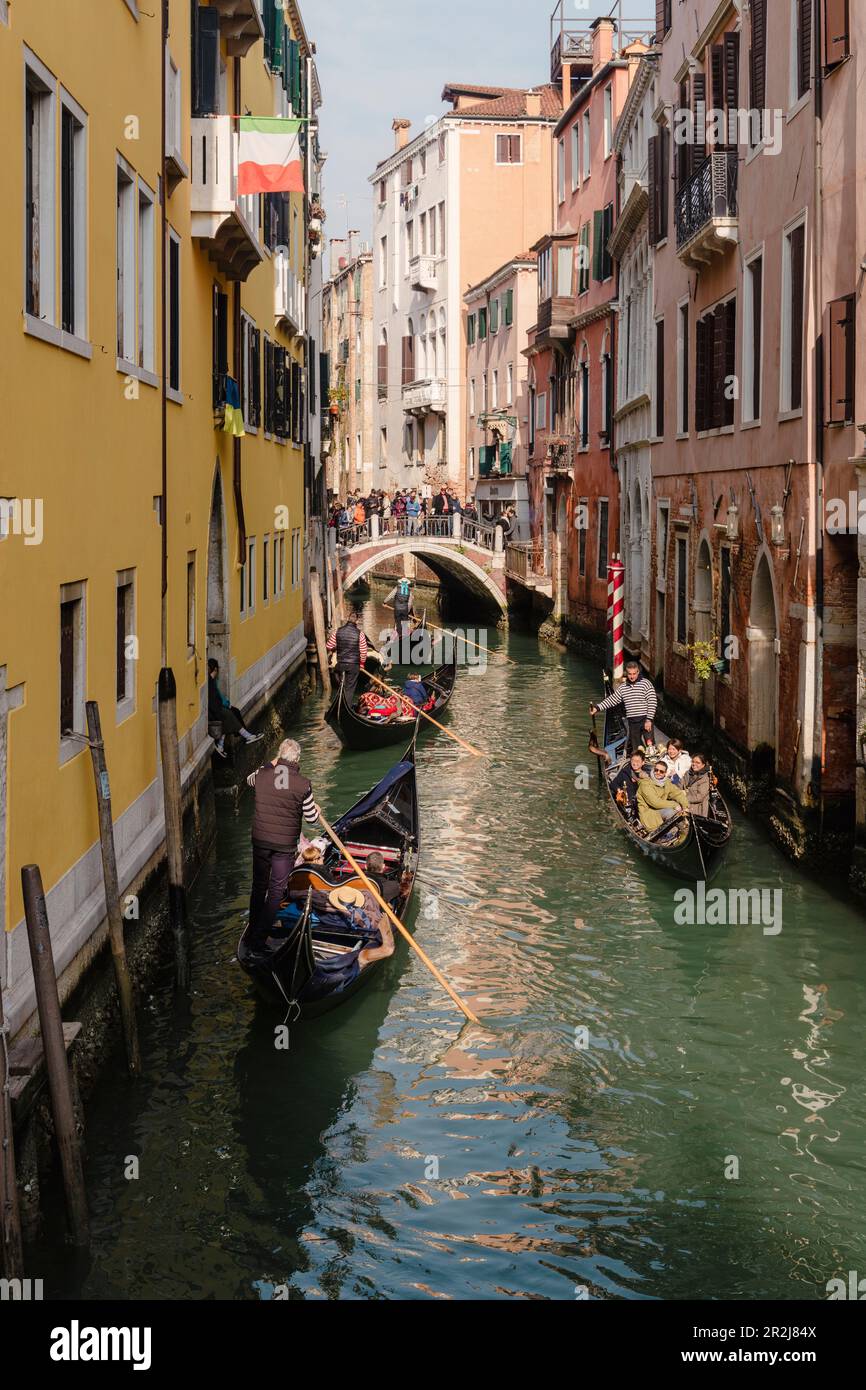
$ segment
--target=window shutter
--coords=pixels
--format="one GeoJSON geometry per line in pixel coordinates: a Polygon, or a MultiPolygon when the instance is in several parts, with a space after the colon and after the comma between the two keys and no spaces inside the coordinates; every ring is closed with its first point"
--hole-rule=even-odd
{"type": "Polygon", "coordinates": [[[706,122],[706,76],[702,73],[696,73],[692,75],[691,94],[691,105],[693,120],[690,173],[694,173],[704,161],[706,154],[705,138],[706,122]]]}
{"type": "Polygon", "coordinates": [[[291,72],[291,101],[292,109],[295,115],[301,115],[301,64],[300,45],[293,39],[290,44],[291,72]]]}
{"type": "Polygon", "coordinates": [[[196,51],[193,55],[194,84],[197,101],[193,114],[199,116],[218,112],[219,96],[220,48],[219,43],[219,12],[214,8],[199,5],[195,27],[196,51]]]}
{"type": "Polygon", "coordinates": [[[267,7],[270,13],[271,37],[271,69],[276,73],[283,73],[285,57],[286,30],[283,11],[281,5],[274,4],[267,7]]]}
{"type": "Polygon", "coordinates": [[[732,298],[724,307],[725,331],[724,356],[724,372],[721,390],[722,394],[722,416],[721,423],[727,426],[734,424],[734,395],[729,393],[729,384],[733,382],[735,375],[736,323],[736,299],[732,298]]]}
{"type": "Polygon", "coordinates": [[[850,52],[850,33],[849,0],[825,0],[824,7],[824,68],[830,68],[848,57],[850,52]]]}
{"type": "Polygon", "coordinates": [[[724,397],[725,377],[725,364],[727,356],[727,315],[725,306],[720,306],[712,316],[713,349],[711,364],[712,379],[711,384],[711,417],[709,424],[711,428],[719,428],[724,422],[725,401],[724,397]]]}
{"type": "Polygon", "coordinates": [[[752,263],[752,326],[753,360],[752,383],[752,407],[754,418],[759,418],[761,411],[762,342],[762,275],[763,267],[762,258],[752,263]]]}
{"type": "Polygon", "coordinates": [[[670,26],[669,15],[669,0],[656,0],[655,11],[656,11],[655,38],[655,42],[661,42],[670,26]]]}
{"type": "Polygon", "coordinates": [[[61,736],[67,729],[72,729],[74,724],[74,634],[75,602],[65,602],[60,605],[60,729],[61,736]]]}
{"type": "MultiPolygon", "coordinates": [[[[676,173],[677,187],[681,188],[688,179],[690,168],[690,145],[685,141],[680,141],[677,146],[676,157],[676,173]]],[[[689,107],[689,88],[688,81],[680,82],[679,91],[679,111],[686,111],[689,107]]]]}
{"type": "Polygon", "coordinates": [[[307,380],[309,391],[309,411],[311,415],[315,414],[316,408],[316,376],[315,365],[317,358],[315,339],[307,338],[307,380]]]}
{"type": "Polygon", "coordinates": [[[798,47],[797,56],[798,78],[798,96],[802,97],[809,89],[811,82],[812,24],[812,0],[797,0],[798,18],[798,47]]]}
{"type": "MultiPolygon", "coordinates": [[[[729,113],[735,111],[739,105],[739,52],[740,36],[738,32],[729,32],[724,35],[724,77],[725,105],[729,113]]],[[[731,131],[729,126],[728,135],[728,145],[736,144],[736,134],[731,131]]]]}
{"type": "Polygon", "coordinates": [[[603,277],[603,248],[604,214],[603,210],[596,210],[593,214],[593,277],[600,281],[603,277]]]}
{"type": "Polygon", "coordinates": [[[794,410],[799,409],[802,403],[803,329],[804,305],[804,228],[802,224],[791,233],[791,354],[790,409],[794,410]]]}
{"type": "Polygon", "coordinates": [[[659,241],[666,239],[668,232],[668,212],[670,192],[670,129],[666,125],[660,129],[658,151],[658,170],[657,174],[658,188],[657,232],[659,241]]]}
{"type": "Polygon", "coordinates": [[[377,379],[377,384],[379,388],[387,388],[388,356],[388,351],[387,344],[380,344],[378,348],[377,379]]]}
{"type": "Polygon", "coordinates": [[[724,80],[725,58],[725,47],[723,42],[711,46],[710,57],[712,106],[715,111],[723,110],[725,106],[725,85],[724,80]]]}
{"type": "Polygon", "coordinates": [[[505,297],[504,320],[506,326],[511,326],[513,319],[513,289],[509,289],[506,293],[505,297]]]}
{"type": "Polygon", "coordinates": [[[649,201],[648,213],[649,241],[651,245],[656,245],[659,239],[658,222],[659,200],[659,179],[658,156],[659,137],[651,136],[648,140],[648,167],[649,201]]]}
{"type": "Polygon", "coordinates": [[[843,423],[854,419],[854,359],[855,329],[854,296],[849,296],[830,302],[825,312],[825,416],[827,423],[843,423]]]}
{"type": "Polygon", "coordinates": [[[763,110],[765,103],[766,55],[766,0],[752,0],[751,9],[750,83],[751,89],[750,103],[753,109],[763,110]]]}
{"type": "Polygon", "coordinates": [[[665,416],[664,406],[665,374],[665,325],[664,318],[656,321],[656,435],[661,438],[664,434],[665,416]]]}

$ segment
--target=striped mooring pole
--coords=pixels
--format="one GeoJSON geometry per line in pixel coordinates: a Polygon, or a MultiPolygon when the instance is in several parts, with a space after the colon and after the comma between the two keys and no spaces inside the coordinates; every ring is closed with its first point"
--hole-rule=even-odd
{"type": "Polygon", "coordinates": [[[608,572],[608,625],[612,642],[612,676],[615,683],[624,680],[624,567],[620,557],[616,555],[609,561],[608,572]]]}

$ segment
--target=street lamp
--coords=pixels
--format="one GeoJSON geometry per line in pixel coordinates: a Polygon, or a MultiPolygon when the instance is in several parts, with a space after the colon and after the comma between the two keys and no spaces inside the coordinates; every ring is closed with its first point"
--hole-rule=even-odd
{"type": "Polygon", "coordinates": [[[784,510],[780,504],[775,504],[770,508],[771,526],[771,541],[773,545],[779,547],[783,545],[785,541],[784,510]]]}
{"type": "Polygon", "coordinates": [[[735,502],[731,502],[728,507],[726,529],[728,541],[735,542],[738,536],[739,514],[739,510],[738,506],[735,502]]]}

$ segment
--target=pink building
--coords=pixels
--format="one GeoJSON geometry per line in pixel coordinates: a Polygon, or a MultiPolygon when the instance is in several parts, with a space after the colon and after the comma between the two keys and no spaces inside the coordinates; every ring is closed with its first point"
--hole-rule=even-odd
{"type": "Polygon", "coordinates": [[[466,308],[467,458],[466,497],[474,494],[481,516],[493,517],[512,504],[516,509],[519,530],[513,539],[530,539],[527,482],[530,422],[527,360],[523,352],[527,333],[535,321],[537,302],[536,253],[527,251],[509,261],[463,295],[466,308]]]}

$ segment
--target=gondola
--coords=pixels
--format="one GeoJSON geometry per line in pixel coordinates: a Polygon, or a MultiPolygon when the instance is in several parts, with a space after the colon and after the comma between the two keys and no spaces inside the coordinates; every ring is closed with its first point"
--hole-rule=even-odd
{"type": "MultiPolygon", "coordinates": [[[[263,999],[282,1007],[288,1021],[316,1017],[348,1001],[375,973],[384,961],[378,959],[360,968],[358,957],[363,948],[374,943],[362,928],[349,930],[339,913],[322,908],[323,895],[340,886],[362,889],[364,884],[334,845],[330,845],[322,865],[295,867],[287,885],[286,897],[264,949],[252,949],[247,926],[238,945],[237,958],[263,999]]],[[[389,905],[402,922],[413,889],[420,846],[415,760],[415,738],[405,754],[383,779],[335,822],[334,829],[361,868],[372,850],[379,850],[385,860],[385,876],[398,882],[401,890],[389,905]]]]}
{"type": "MultiPolygon", "coordinates": [[[[325,721],[334,731],[346,747],[355,750],[369,751],[402,742],[412,727],[413,718],[401,719],[395,718],[386,722],[370,719],[351,708],[344,698],[344,686],[341,679],[336,695],[325,715],[325,721]]],[[[435,695],[435,702],[427,712],[438,720],[451,698],[456,680],[457,666],[456,657],[439,667],[421,680],[430,695],[435,695]]],[[[358,696],[372,684],[366,681],[362,670],[356,689],[358,696]]],[[[426,722],[419,716],[416,722],[423,727],[426,722]]]]}
{"type": "MultiPolygon", "coordinates": [[[[724,860],[732,833],[732,820],[724,799],[711,779],[708,818],[687,814],[667,822],[655,832],[647,833],[630,819],[626,809],[617,802],[611,783],[624,764],[627,742],[627,727],[620,713],[608,710],[605,714],[603,742],[600,748],[594,735],[590,735],[590,748],[599,759],[599,770],[618,824],[626,833],[631,844],[665,871],[687,880],[709,882],[719,870],[724,860]],[[681,834],[684,825],[687,833],[681,834]]],[[[665,747],[668,739],[656,725],[657,742],[665,747]]]]}

